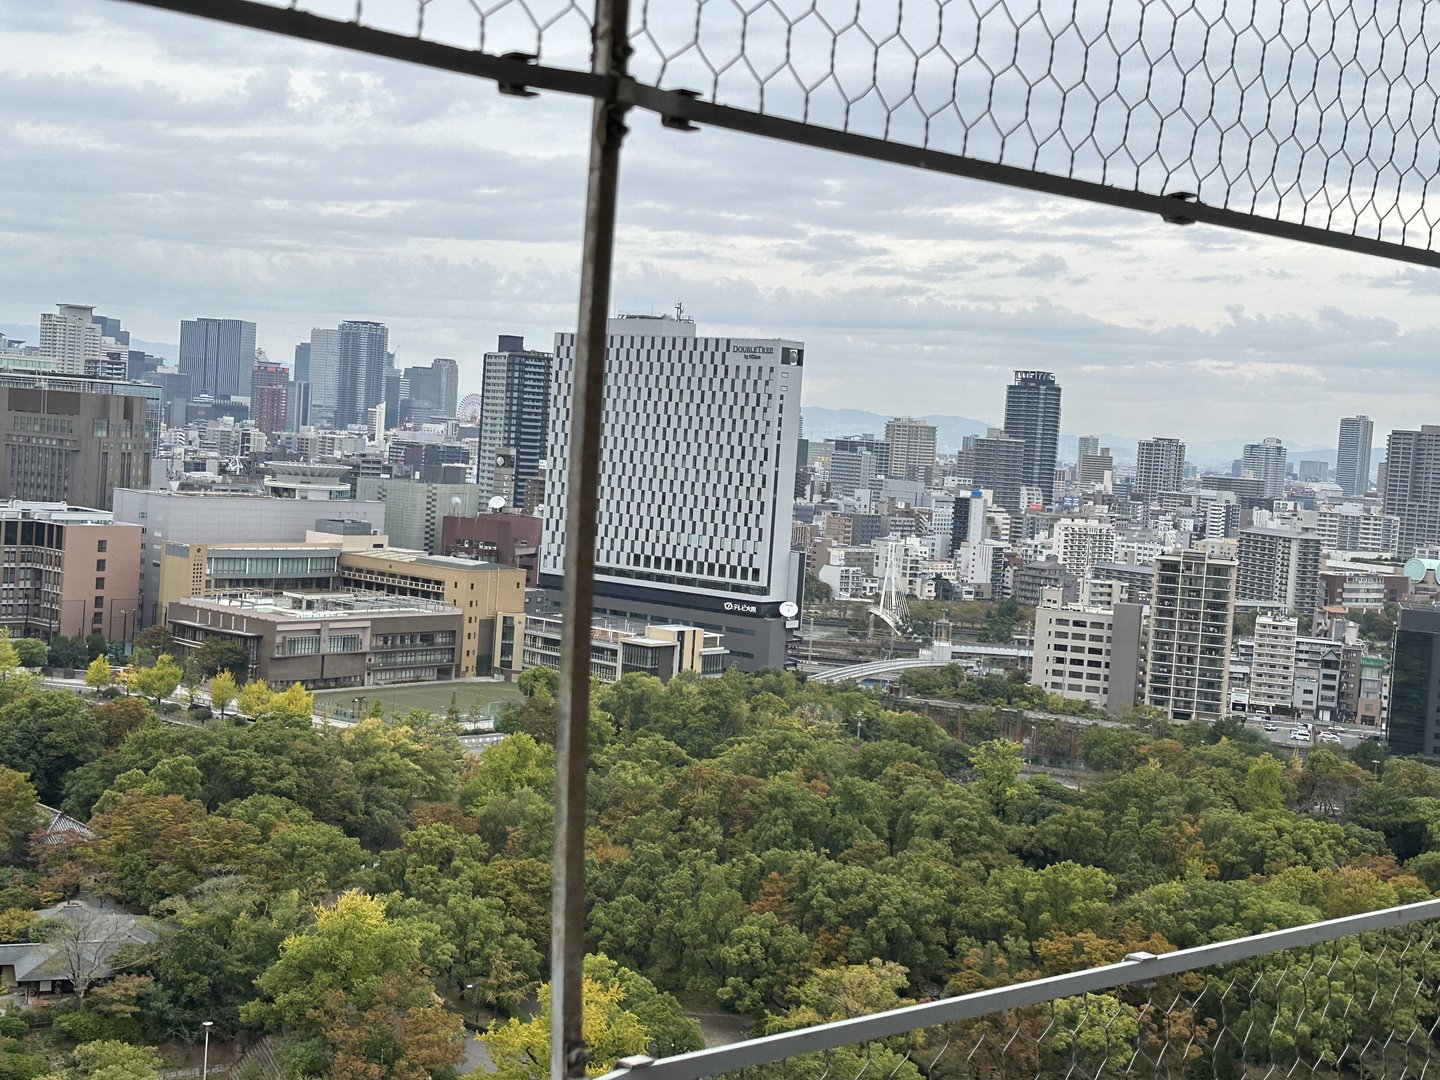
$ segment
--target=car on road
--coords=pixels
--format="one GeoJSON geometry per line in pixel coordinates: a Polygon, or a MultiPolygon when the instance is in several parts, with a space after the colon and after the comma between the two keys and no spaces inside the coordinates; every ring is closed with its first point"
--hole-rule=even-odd
{"type": "Polygon", "coordinates": [[[1267,721],[1262,724],[1263,730],[1269,732],[1278,731],[1278,726],[1275,722],[1267,721]]]}
{"type": "Polygon", "coordinates": [[[1340,744],[1342,740],[1334,731],[1321,731],[1319,734],[1319,740],[1323,743],[1329,743],[1340,744]]]}
{"type": "Polygon", "coordinates": [[[1294,741],[1301,741],[1308,742],[1312,739],[1308,730],[1296,728],[1289,731],[1289,738],[1294,741]]]}

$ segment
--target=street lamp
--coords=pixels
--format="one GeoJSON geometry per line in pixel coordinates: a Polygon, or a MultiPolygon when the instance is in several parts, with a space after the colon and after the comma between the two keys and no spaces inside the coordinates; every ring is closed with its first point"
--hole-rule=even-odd
{"type": "Polygon", "coordinates": [[[202,1080],[208,1080],[208,1048],[211,1028],[213,1025],[213,1021],[207,1020],[202,1023],[204,1030],[204,1048],[202,1062],[202,1080]]]}

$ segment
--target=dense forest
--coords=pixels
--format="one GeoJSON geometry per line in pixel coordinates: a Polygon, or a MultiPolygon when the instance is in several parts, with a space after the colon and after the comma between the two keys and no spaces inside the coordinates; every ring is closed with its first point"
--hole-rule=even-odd
{"type": "MultiPolygon", "coordinates": [[[[788,674],[730,674],[718,679],[630,677],[593,695],[586,1029],[597,1072],[621,1055],[697,1048],[701,1032],[680,1007],[730,1010],[769,1032],[1118,960],[1428,898],[1440,885],[1440,771],[1367,745],[1356,759],[1321,749],[1282,760],[1250,732],[1137,717],[1133,726],[1088,726],[1080,739],[1087,775],[1075,788],[1025,773],[1018,745],[994,738],[962,743],[926,716],[889,710],[870,692],[809,684],[788,674]]],[[[82,698],[12,669],[0,673],[0,836],[9,862],[0,879],[0,941],[51,940],[57,927],[35,913],[70,896],[107,900],[147,919],[156,940],[118,953],[115,974],[43,1009],[14,1010],[0,1022],[0,1077],[148,1077],[209,1019],[223,1044],[270,1036],[290,1076],[424,1079],[457,1075],[470,1020],[495,1018],[483,1036],[501,1080],[542,1076],[547,1035],[546,987],[554,767],[554,677],[530,671],[500,723],[512,736],[477,757],[463,752],[450,719],[421,712],[317,730],[304,692],[240,687],[235,713],[190,724],[162,723],[153,700],[103,685],[82,698]],[[63,808],[96,834],[34,830],[38,801],[63,808]]],[[[1154,1022],[1133,999],[1095,994],[1065,1035],[1031,1038],[1029,1064],[1042,1071],[1049,1053],[1099,1076],[1154,1022]]],[[[1350,986],[1382,982],[1434,1013],[1434,959],[1382,971],[1356,941],[1337,959],[1350,986]]],[[[1356,1009],[1311,1026],[1289,1052],[1313,1061],[1367,1036],[1368,1011],[1356,1009]]],[[[1235,1006],[1251,1022],[1275,1024],[1296,1005],[1261,981],[1235,1006]]],[[[952,694],[1016,705],[1005,679],[969,686],[957,671],[943,673],[952,694]]],[[[1200,1053],[1214,1022],[1193,1009],[1166,1021],[1200,1053]]],[[[887,1047],[870,1050],[886,1074],[914,1078],[921,1060],[887,1047]]],[[[972,1076],[983,1056],[931,1074],[972,1076]]]]}

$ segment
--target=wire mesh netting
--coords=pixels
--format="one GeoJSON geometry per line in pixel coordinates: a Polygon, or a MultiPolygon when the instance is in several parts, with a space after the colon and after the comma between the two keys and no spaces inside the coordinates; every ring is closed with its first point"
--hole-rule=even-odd
{"type": "MultiPolygon", "coordinates": [[[[927,0],[632,0],[631,74],[644,85],[694,91],[701,100],[749,113],[1059,178],[1152,195],[1192,195],[1210,206],[1412,248],[1432,248],[1440,210],[1426,199],[1440,181],[1439,102],[1430,81],[1440,45],[1440,5],[1429,3],[1333,3],[1326,0],[1112,0],[927,0]]],[[[553,67],[584,70],[590,51],[590,4],[561,0],[251,0],[250,7],[285,8],[493,55],[519,53],[553,67]]]]}
{"type": "Polygon", "coordinates": [[[1437,928],[1433,923],[1360,935],[1075,997],[1065,997],[871,1043],[792,1057],[769,1065],[733,1071],[726,1076],[755,1080],[988,1080],[1129,1077],[1207,1080],[1278,1078],[1410,1078],[1436,1075],[1440,1068],[1440,952],[1436,951],[1437,928]]]}

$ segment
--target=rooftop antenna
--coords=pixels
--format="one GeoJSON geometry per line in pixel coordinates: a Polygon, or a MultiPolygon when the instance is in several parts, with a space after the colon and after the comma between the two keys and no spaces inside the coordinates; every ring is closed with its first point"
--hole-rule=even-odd
{"type": "Polygon", "coordinates": [[[684,315],[683,301],[677,301],[675,305],[676,319],[678,321],[683,321],[684,315]]]}

